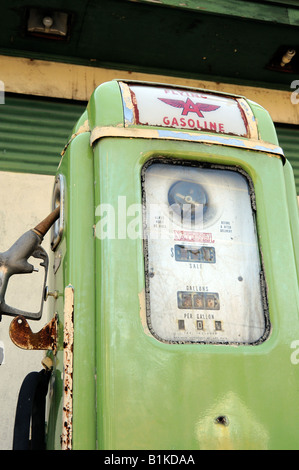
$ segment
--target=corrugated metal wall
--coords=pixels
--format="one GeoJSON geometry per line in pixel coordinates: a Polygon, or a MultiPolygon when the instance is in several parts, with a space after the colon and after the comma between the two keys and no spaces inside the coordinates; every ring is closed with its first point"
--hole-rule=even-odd
{"type": "Polygon", "coordinates": [[[299,126],[289,126],[277,124],[275,125],[280,145],[283,149],[286,157],[290,162],[293,168],[297,191],[298,196],[299,194],[299,126]]]}
{"type": "Polygon", "coordinates": [[[85,109],[86,104],[81,102],[74,102],[16,95],[5,94],[5,104],[0,104],[0,170],[31,173],[48,174],[54,174],[60,159],[60,154],[71,133],[73,127],[79,117],[85,109]]]}
{"type": "MultiPolygon", "coordinates": [[[[5,104],[0,105],[0,170],[45,174],[54,174],[60,159],[60,154],[71,133],[73,127],[77,120],[85,109],[86,103],[74,101],[54,100],[42,98],[5,94],[5,104]]],[[[279,141],[294,170],[297,190],[299,195],[299,127],[276,124],[279,141]]]]}

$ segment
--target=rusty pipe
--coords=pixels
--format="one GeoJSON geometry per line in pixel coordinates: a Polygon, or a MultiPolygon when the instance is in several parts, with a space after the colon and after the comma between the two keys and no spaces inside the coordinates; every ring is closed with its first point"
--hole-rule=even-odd
{"type": "Polygon", "coordinates": [[[40,319],[42,311],[42,305],[39,312],[35,313],[21,311],[6,304],[5,300],[5,296],[9,280],[12,275],[30,273],[34,270],[34,266],[27,261],[31,256],[42,259],[42,263],[39,264],[45,268],[44,288],[43,291],[44,292],[48,266],[48,256],[44,249],[40,246],[44,236],[53,224],[60,216],[60,206],[57,206],[55,210],[53,211],[33,229],[27,230],[6,252],[0,253],[0,322],[2,314],[13,315],[13,316],[22,315],[27,318],[40,319]]]}
{"type": "Polygon", "coordinates": [[[33,229],[33,231],[43,238],[55,221],[59,219],[60,215],[60,205],[58,205],[50,214],[33,229]]]}

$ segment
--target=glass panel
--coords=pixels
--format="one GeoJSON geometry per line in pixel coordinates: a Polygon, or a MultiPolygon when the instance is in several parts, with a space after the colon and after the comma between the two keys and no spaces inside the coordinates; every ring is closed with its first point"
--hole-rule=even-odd
{"type": "Polygon", "coordinates": [[[188,342],[254,344],[266,338],[268,330],[268,318],[264,308],[261,281],[261,271],[254,216],[251,203],[251,191],[248,178],[234,169],[206,168],[168,163],[152,163],[144,169],[143,181],[145,212],[145,249],[147,292],[147,320],[150,331],[159,340],[169,342],[188,342]]]}

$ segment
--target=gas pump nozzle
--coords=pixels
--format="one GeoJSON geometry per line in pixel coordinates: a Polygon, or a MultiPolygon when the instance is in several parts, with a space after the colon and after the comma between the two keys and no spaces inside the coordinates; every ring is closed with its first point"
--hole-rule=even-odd
{"type": "Polygon", "coordinates": [[[38,320],[42,317],[43,297],[42,295],[41,309],[36,313],[26,312],[10,306],[5,303],[5,295],[10,277],[15,274],[22,274],[33,273],[34,267],[27,261],[30,256],[42,259],[40,265],[44,267],[45,271],[43,292],[46,284],[48,265],[48,256],[45,250],[40,246],[46,233],[59,217],[60,211],[59,205],[54,211],[50,213],[47,217],[34,228],[24,233],[6,252],[0,253],[0,321],[3,314],[14,316],[22,315],[26,318],[38,320]]]}

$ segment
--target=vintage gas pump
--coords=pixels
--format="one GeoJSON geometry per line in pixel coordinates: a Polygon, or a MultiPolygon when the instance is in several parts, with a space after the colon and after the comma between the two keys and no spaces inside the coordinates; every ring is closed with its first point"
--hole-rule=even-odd
{"type": "Polygon", "coordinates": [[[275,449],[298,448],[297,407],[298,370],[294,359],[294,346],[299,339],[298,250],[299,231],[297,203],[292,169],[279,146],[272,121],[264,109],[242,97],[201,90],[114,80],[97,88],[64,150],[57,173],[53,196],[53,210],[59,208],[59,216],[52,228],[53,265],[49,269],[49,290],[55,294],[53,317],[58,321],[55,347],[46,353],[52,364],[47,407],[47,449],[275,449]]]}

